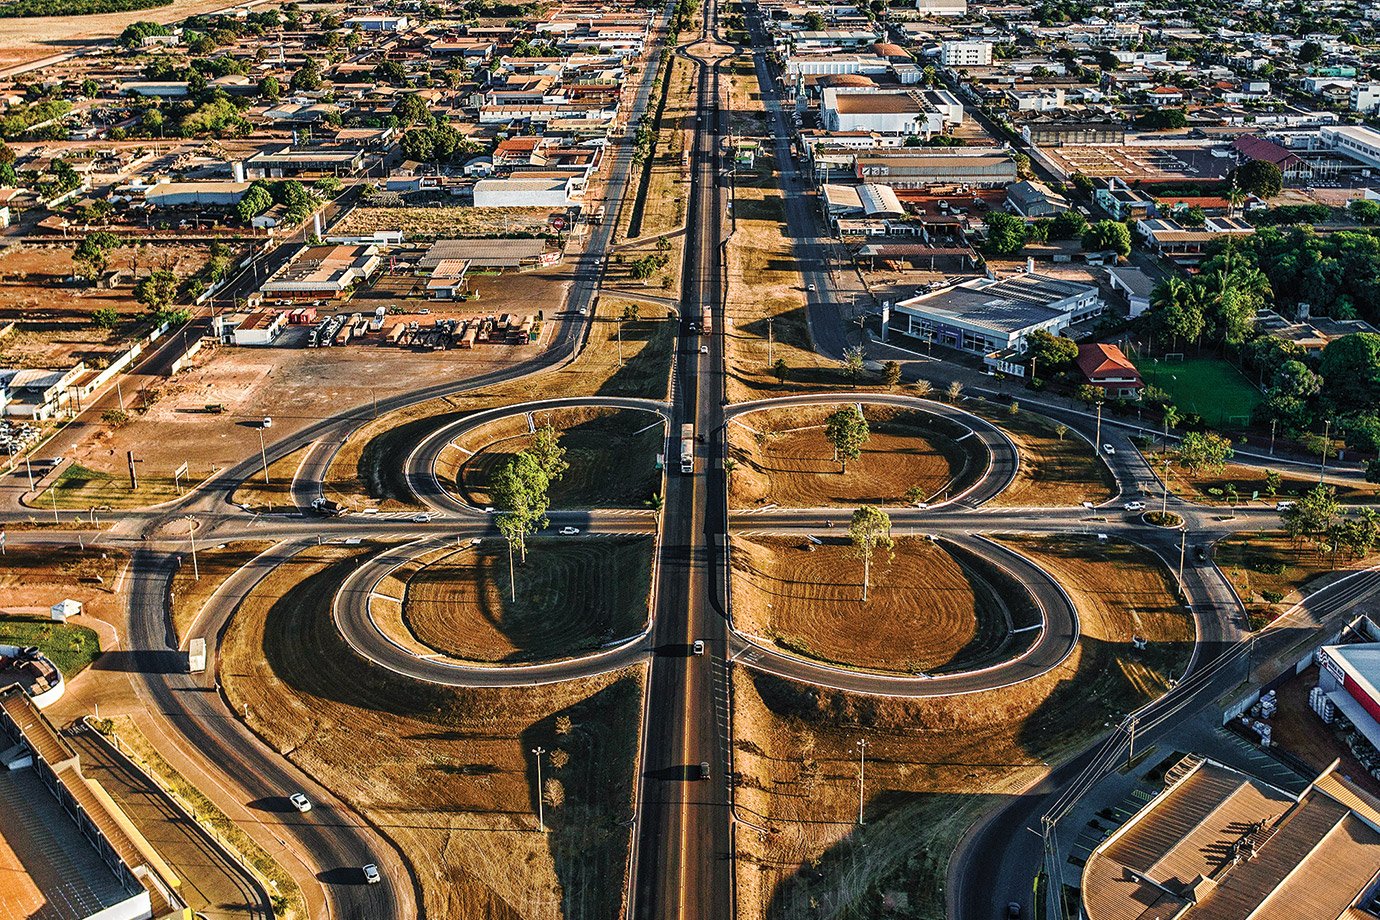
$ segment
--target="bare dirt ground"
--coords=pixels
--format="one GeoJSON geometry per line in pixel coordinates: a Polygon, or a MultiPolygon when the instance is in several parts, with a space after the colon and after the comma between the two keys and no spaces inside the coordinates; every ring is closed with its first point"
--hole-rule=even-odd
{"type": "MultiPolygon", "coordinates": [[[[640,507],[659,490],[660,474],[656,467],[656,455],[666,450],[666,425],[659,416],[649,412],[597,409],[577,409],[535,414],[535,423],[540,426],[550,423],[558,432],[568,468],[549,489],[552,509],[585,508],[640,507]]],[[[532,445],[536,436],[528,433],[525,418],[504,420],[471,432],[458,446],[472,453],[461,462],[459,477],[460,494],[473,505],[484,507],[494,503],[487,486],[493,474],[516,454],[532,445]]]]}
{"type": "Polygon", "coordinates": [[[869,420],[870,438],[858,459],[841,468],[825,435],[825,420],[842,406],[807,406],[753,413],[738,418],[729,428],[730,451],[737,464],[731,475],[731,501],[736,508],[771,503],[789,507],[815,507],[833,504],[895,504],[905,502],[908,489],[919,488],[927,501],[941,493],[964,468],[965,452],[952,438],[936,430],[926,415],[885,406],[863,406],[864,416],[869,420]]]}
{"type": "Polygon", "coordinates": [[[453,657],[487,664],[566,657],[636,634],[647,622],[650,585],[651,540],[637,537],[553,538],[531,539],[525,564],[518,560],[511,581],[506,541],[490,540],[430,562],[411,575],[405,586],[402,615],[408,629],[422,644],[453,657]]]}
{"type": "Polygon", "coordinates": [[[278,750],[350,803],[397,843],[419,883],[424,913],[437,917],[521,917],[536,920],[604,920],[617,915],[623,894],[643,670],[520,690],[459,690],[415,683],[361,663],[334,630],[325,605],[361,550],[330,546],[311,549],[270,576],[244,602],[223,645],[221,679],[236,712],[248,707],[250,726],[278,750]],[[548,834],[535,833],[537,795],[546,795],[548,834]],[[542,788],[538,790],[531,748],[546,747],[542,788]]]}
{"type": "MultiPolygon", "coordinates": [[[[0,611],[8,613],[41,613],[46,615],[53,604],[68,598],[81,602],[85,613],[72,621],[80,624],[91,618],[117,625],[123,616],[123,602],[117,591],[117,583],[128,561],[128,555],[123,551],[93,545],[84,549],[77,546],[45,547],[9,545],[0,563],[0,611]]],[[[100,632],[104,641],[109,638],[109,630],[100,632]]]]}
{"type": "Polygon", "coordinates": [[[225,0],[180,0],[164,7],[126,12],[73,16],[0,20],[0,68],[8,68],[32,63],[54,55],[70,53],[93,40],[112,38],[119,35],[128,24],[138,21],[174,22],[193,15],[226,8],[225,0]]]}
{"type": "MultiPolygon", "coordinates": [[[[135,334],[146,331],[145,309],[134,300],[132,281],[115,288],[97,288],[85,282],[72,282],[72,247],[40,246],[18,246],[0,253],[0,327],[18,320],[16,330],[0,338],[0,367],[64,368],[81,359],[92,367],[102,367],[126,347],[135,334]],[[121,320],[115,329],[97,329],[89,323],[93,311],[110,307],[120,312],[121,320]]],[[[109,260],[112,270],[130,271],[137,260],[141,278],[155,268],[168,268],[181,277],[191,276],[205,265],[210,255],[205,246],[174,244],[152,247],[116,249],[109,260]]]]}
{"type": "Polygon", "coordinates": [[[733,541],[733,610],[737,627],[800,655],[837,664],[893,672],[939,672],[975,666],[976,661],[989,661],[1005,641],[1012,625],[1003,599],[975,571],[965,568],[943,548],[926,540],[906,536],[897,540],[894,553],[879,551],[873,561],[868,601],[862,602],[863,563],[844,537],[830,537],[809,551],[798,541],[765,538],[733,541]]]}
{"type": "Polygon", "coordinates": [[[1127,544],[1099,545],[1086,538],[1053,541],[1017,540],[1015,546],[1049,567],[1064,585],[1076,585],[1083,640],[1067,661],[1048,675],[1002,690],[934,700],[899,701],[829,692],[737,668],[734,674],[734,768],[744,775],[735,795],[740,815],[776,830],[775,834],[739,833],[738,916],[790,920],[803,916],[943,916],[945,879],[951,852],[967,826],[1002,795],[1019,792],[1105,730],[1104,725],[1163,690],[1189,660],[1191,625],[1175,607],[1166,571],[1145,552],[1127,544]],[[858,740],[868,740],[865,795],[866,825],[858,827],[858,740]],[[1138,632],[1152,641],[1148,651],[1133,651],[1129,637],[1138,632]]]}
{"type": "Polygon", "coordinates": [[[1371,776],[1345,743],[1335,725],[1327,727],[1308,704],[1309,693],[1319,682],[1318,667],[1313,665],[1279,688],[1277,694],[1279,706],[1271,722],[1273,745],[1299,758],[1319,774],[1338,758],[1342,760],[1340,772],[1372,794],[1380,797],[1380,781],[1371,776]]]}

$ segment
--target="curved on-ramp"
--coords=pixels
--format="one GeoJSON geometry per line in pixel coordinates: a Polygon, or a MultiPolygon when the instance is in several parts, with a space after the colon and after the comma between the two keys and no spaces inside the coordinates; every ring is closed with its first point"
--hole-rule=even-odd
{"type": "Polygon", "coordinates": [[[392,639],[377,625],[370,610],[376,584],[397,568],[430,551],[455,546],[454,540],[427,538],[387,549],[364,562],[348,576],[333,600],[332,613],[338,631],[356,653],[378,665],[410,679],[449,686],[476,687],[508,687],[531,686],[587,677],[618,670],[642,660],[649,651],[650,619],[640,634],[588,654],[555,660],[520,664],[472,665],[439,654],[421,655],[392,639]]]}
{"type": "Polygon", "coordinates": [[[861,694],[909,698],[954,696],[1005,688],[1043,675],[1062,664],[1076,647],[1080,635],[1078,614],[1069,596],[1052,576],[1020,553],[985,538],[947,536],[951,542],[1003,571],[1012,582],[1023,585],[1040,612],[1041,620],[1037,640],[1017,656],[986,667],[934,676],[890,674],[853,669],[807,659],[755,641],[734,627],[730,635],[730,649],[734,660],[752,669],[809,684],[861,694]]]}
{"type": "Polygon", "coordinates": [[[656,414],[670,424],[671,407],[666,402],[647,398],[597,396],[546,399],[477,411],[439,427],[422,438],[404,460],[404,475],[416,499],[436,511],[461,514],[484,514],[482,510],[461,499],[442,484],[437,468],[442,453],[448,449],[457,450],[453,442],[473,429],[508,418],[552,410],[572,408],[620,409],[641,411],[656,414]]]}
{"type": "Polygon", "coordinates": [[[741,416],[772,409],[814,405],[884,405],[904,408],[951,422],[966,428],[980,441],[987,456],[986,467],[958,492],[932,506],[960,504],[967,507],[975,507],[989,501],[1010,486],[1019,468],[1019,452],[1014,442],[1000,427],[977,415],[948,404],[909,395],[882,393],[827,392],[769,398],[725,406],[725,427],[741,416]]]}

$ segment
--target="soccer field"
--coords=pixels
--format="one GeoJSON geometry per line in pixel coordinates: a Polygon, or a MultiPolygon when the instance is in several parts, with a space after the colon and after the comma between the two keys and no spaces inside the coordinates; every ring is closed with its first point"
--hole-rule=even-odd
{"type": "Polygon", "coordinates": [[[1248,424],[1253,409],[1263,398],[1238,369],[1222,359],[1211,357],[1196,357],[1178,361],[1166,361],[1162,359],[1143,359],[1137,364],[1145,382],[1168,392],[1174,405],[1182,412],[1200,414],[1207,423],[1219,426],[1248,424]]]}

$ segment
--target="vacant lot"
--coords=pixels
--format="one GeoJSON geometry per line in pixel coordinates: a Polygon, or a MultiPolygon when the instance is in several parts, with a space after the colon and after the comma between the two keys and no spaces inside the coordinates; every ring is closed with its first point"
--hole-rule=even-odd
{"type": "Polygon", "coordinates": [[[565,217],[565,211],[546,208],[483,208],[447,205],[434,207],[356,207],[332,227],[332,234],[342,236],[370,235],[378,231],[403,231],[405,238],[410,241],[450,238],[488,237],[495,235],[556,235],[550,222],[553,217],[565,217]]]}
{"type": "Polygon", "coordinates": [[[328,610],[329,599],[353,566],[353,557],[377,550],[326,546],[307,550],[261,583],[246,599],[227,634],[221,658],[221,681],[237,713],[247,710],[249,725],[293,762],[332,789],[398,844],[419,884],[425,916],[600,920],[618,916],[625,876],[643,670],[520,690],[463,690],[410,682],[357,658],[334,630],[328,610]],[[543,780],[555,780],[546,789],[548,834],[535,833],[538,789],[531,748],[544,746],[543,780]]]}
{"type": "Polygon", "coordinates": [[[644,306],[638,320],[622,323],[622,363],[619,359],[618,326],[625,302],[601,298],[596,306],[595,319],[585,348],[574,361],[537,375],[415,405],[368,422],[353,432],[336,456],[326,476],[328,493],[345,503],[360,506],[374,499],[410,504],[412,497],[401,477],[398,459],[420,438],[438,426],[480,409],[551,397],[581,395],[641,396],[664,399],[669,389],[670,358],[677,328],[662,309],[654,312],[644,306]]]}
{"type": "Polygon", "coordinates": [[[517,560],[511,583],[506,540],[489,540],[434,561],[414,573],[407,583],[402,616],[413,635],[425,645],[456,658],[488,663],[547,659],[572,655],[637,633],[646,625],[652,542],[644,536],[530,539],[526,563],[517,560]]]}
{"type": "Polygon", "coordinates": [[[1004,690],[931,700],[900,701],[831,692],[739,669],[734,674],[735,767],[744,776],[735,796],[741,813],[777,829],[772,836],[740,833],[739,915],[744,918],[944,916],[944,883],[951,851],[968,825],[1002,796],[1017,793],[1100,735],[1127,711],[1166,689],[1169,678],[1180,676],[1190,654],[1192,627],[1177,610],[1165,571],[1145,552],[1126,544],[1099,545],[1087,538],[1012,540],[1014,546],[1050,568],[1063,584],[1077,584],[1083,638],[1070,659],[1050,674],[1004,690]],[[857,827],[858,739],[867,739],[866,826],[857,827]],[[1149,650],[1135,652],[1129,641],[1136,632],[1152,641],[1149,650]]]}
{"type": "MultiPolygon", "coordinates": [[[[538,428],[548,423],[558,431],[569,467],[550,489],[552,509],[586,508],[639,507],[659,490],[660,473],[656,468],[657,454],[666,450],[665,424],[660,417],[650,412],[604,409],[565,409],[539,413],[534,420],[538,428]]],[[[459,447],[474,452],[461,463],[459,474],[460,496],[480,508],[494,503],[487,486],[493,474],[517,453],[531,446],[535,437],[527,431],[526,418],[504,420],[469,433],[459,447]]]]}
{"type": "Polygon", "coordinates": [[[925,500],[941,495],[974,462],[954,440],[963,433],[943,421],[921,413],[884,406],[863,406],[865,416],[869,420],[870,438],[858,460],[848,462],[846,470],[833,456],[833,449],[824,432],[827,417],[845,406],[804,406],[747,414],[729,425],[730,452],[737,465],[731,476],[731,499],[736,508],[771,503],[789,507],[814,507],[831,504],[902,503],[911,489],[918,489],[925,500]]]}
{"type": "Polygon", "coordinates": [[[103,547],[10,545],[0,559],[0,610],[11,613],[34,613],[46,616],[52,605],[64,597],[83,602],[85,613],[112,622],[125,611],[115,591],[116,582],[128,559],[126,552],[103,547]]]}
{"type": "Polygon", "coordinates": [[[1005,429],[1020,450],[1020,464],[1013,483],[993,501],[994,505],[1033,507],[1076,505],[1084,501],[1100,502],[1115,496],[1116,490],[1111,472],[1096,456],[1094,448],[1084,439],[1061,428],[1058,423],[1026,411],[1014,413],[990,411],[983,413],[1005,429]]]}
{"type": "Polygon", "coordinates": [[[898,538],[893,555],[881,550],[873,560],[868,602],[861,601],[863,566],[847,539],[831,537],[809,552],[801,542],[782,538],[738,539],[733,544],[733,606],[736,625],[748,632],[771,640],[787,651],[827,662],[883,671],[942,673],[991,663],[1007,646],[1011,628],[1038,622],[1038,615],[1026,605],[1020,591],[996,579],[990,568],[963,554],[962,562],[940,545],[915,537],[898,538]]]}
{"type": "Polygon", "coordinates": [[[0,615],[0,644],[23,647],[36,646],[52,661],[66,679],[70,679],[90,665],[101,651],[97,634],[91,629],[71,623],[56,623],[46,616],[0,615]]]}
{"type": "Polygon", "coordinates": [[[1253,626],[1263,626],[1315,588],[1330,573],[1362,567],[1375,561],[1374,557],[1365,560],[1335,559],[1319,552],[1311,542],[1297,545],[1282,531],[1232,534],[1214,545],[1214,560],[1227,576],[1250,614],[1253,626]]]}
{"type": "Polygon", "coordinates": [[[1250,421],[1251,413],[1262,398],[1260,393],[1235,366],[1224,360],[1212,357],[1195,357],[1177,361],[1166,361],[1162,359],[1144,359],[1138,365],[1146,384],[1156,386],[1168,392],[1174,405],[1182,412],[1200,415],[1211,426],[1244,426],[1250,421]]]}

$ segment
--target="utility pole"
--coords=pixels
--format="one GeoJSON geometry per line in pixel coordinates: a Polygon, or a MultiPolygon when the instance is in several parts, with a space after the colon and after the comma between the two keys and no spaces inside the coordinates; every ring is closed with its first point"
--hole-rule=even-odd
{"type": "Polygon", "coordinates": [[[1184,593],[1183,574],[1185,560],[1186,542],[1186,535],[1187,531],[1186,526],[1181,529],[1181,541],[1178,570],[1178,582],[1181,593],[1184,593]]]}
{"type": "Polygon", "coordinates": [[[1322,484],[1325,476],[1325,468],[1328,449],[1330,445],[1330,419],[1325,421],[1325,428],[1320,453],[1320,468],[1319,483],[1322,484]]]}
{"type": "Polygon", "coordinates": [[[266,457],[266,450],[263,432],[262,423],[258,430],[259,437],[261,445],[261,458],[264,481],[266,486],[270,485],[270,482],[266,457]]]}
{"type": "Polygon", "coordinates": [[[1094,449],[1095,453],[1101,450],[1100,432],[1102,419],[1102,411],[1103,403],[1099,400],[1096,405],[1097,412],[1096,431],[1094,442],[1094,449]]]}
{"type": "Polygon", "coordinates": [[[857,822],[860,826],[864,824],[864,799],[865,777],[865,753],[868,742],[864,737],[857,742],[860,757],[859,764],[859,782],[858,817],[857,822]]]}
{"type": "Polygon", "coordinates": [[[185,518],[189,526],[189,541],[194,573],[194,580],[199,581],[199,570],[196,551],[195,536],[195,518],[188,514],[185,518]]]}
{"type": "Polygon", "coordinates": [[[127,452],[127,461],[130,484],[131,491],[137,491],[138,485],[136,470],[135,466],[136,462],[132,449],[127,452]]]}
{"type": "Polygon", "coordinates": [[[773,317],[768,317],[768,366],[774,365],[773,356],[774,337],[773,332],[773,317]]]}
{"type": "Polygon", "coordinates": [[[1128,752],[1127,766],[1129,767],[1134,760],[1134,748],[1136,732],[1138,725],[1139,717],[1133,717],[1130,721],[1129,727],[1130,741],[1128,752]]]}
{"type": "Polygon", "coordinates": [[[117,394],[119,402],[120,411],[125,411],[125,404],[123,398],[120,377],[116,376],[117,394]]]}
{"type": "Polygon", "coordinates": [[[538,746],[531,751],[536,757],[537,779],[538,805],[539,819],[539,832],[544,833],[546,829],[544,825],[544,802],[541,773],[541,757],[545,752],[544,747],[538,746]]]}
{"type": "Polygon", "coordinates": [[[1277,419],[1271,419],[1271,439],[1269,452],[1270,456],[1274,456],[1275,444],[1275,438],[1277,422],[1277,419]]]}
{"type": "Polygon", "coordinates": [[[1167,511],[1168,479],[1168,473],[1170,462],[1167,454],[1163,462],[1162,473],[1162,506],[1161,510],[1162,520],[1167,511]]]}
{"type": "Polygon", "coordinates": [[[55,484],[49,488],[50,495],[53,507],[54,523],[58,525],[59,521],[58,508],[56,496],[56,486],[55,484]]]}
{"type": "Polygon", "coordinates": [[[30,457],[26,452],[25,459],[26,471],[28,479],[30,493],[34,492],[34,482],[31,467],[30,457]]]}

